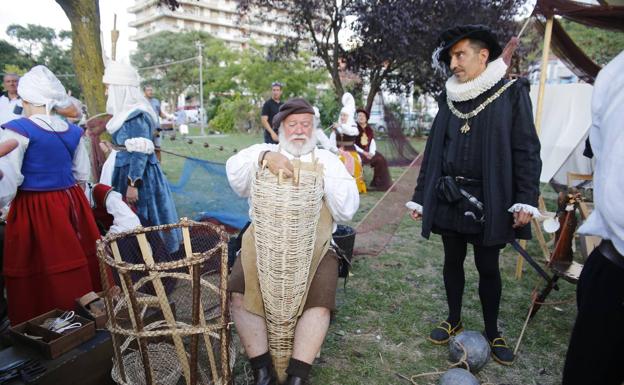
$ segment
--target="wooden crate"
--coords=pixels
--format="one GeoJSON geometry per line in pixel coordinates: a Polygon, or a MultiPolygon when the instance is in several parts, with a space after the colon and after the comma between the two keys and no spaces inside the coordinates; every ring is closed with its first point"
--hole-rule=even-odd
{"type": "Polygon", "coordinates": [[[56,309],[10,328],[10,332],[16,344],[22,344],[27,345],[36,349],[45,357],[49,359],[54,359],[71,350],[79,345],[95,336],[95,324],[92,320],[76,315],[73,322],[80,322],[83,326],[79,328],[71,330],[62,334],[54,332],[40,326],[46,319],[60,316],[64,311],[56,309]],[[43,337],[41,340],[28,337],[24,333],[31,335],[43,337]]]}

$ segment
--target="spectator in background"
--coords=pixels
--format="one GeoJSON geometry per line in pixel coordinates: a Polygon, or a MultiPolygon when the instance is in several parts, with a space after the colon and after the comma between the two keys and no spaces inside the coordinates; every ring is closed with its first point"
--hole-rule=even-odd
{"type": "Polygon", "coordinates": [[[278,128],[273,126],[273,118],[278,112],[283,103],[281,102],[282,88],[282,84],[278,82],[273,82],[271,87],[272,97],[264,103],[261,114],[261,120],[264,130],[264,142],[270,144],[276,144],[279,142],[278,133],[278,128]]]}
{"type": "Polygon", "coordinates": [[[160,100],[153,96],[153,87],[150,85],[146,85],[144,88],[144,94],[146,98],[149,102],[153,109],[157,117],[156,122],[156,129],[154,132],[154,136],[153,141],[155,149],[155,154],[159,162],[162,162],[161,155],[162,131],[159,118],[167,118],[167,116],[162,112],[160,100]]]}
{"type": "Polygon", "coordinates": [[[3,79],[3,87],[4,91],[0,96],[0,124],[3,124],[9,121],[20,118],[22,115],[22,101],[17,92],[19,77],[16,73],[5,73],[3,79]]]}

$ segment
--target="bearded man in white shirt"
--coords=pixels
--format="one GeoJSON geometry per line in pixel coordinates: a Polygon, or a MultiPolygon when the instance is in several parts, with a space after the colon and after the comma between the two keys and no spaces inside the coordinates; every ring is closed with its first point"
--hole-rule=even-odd
{"type": "MultiPolygon", "coordinates": [[[[293,165],[290,161],[297,158],[302,162],[310,162],[315,159],[323,166],[324,204],[318,224],[316,242],[321,245],[329,244],[337,222],[350,220],[359,207],[359,196],[355,182],[338,157],[329,151],[315,148],[317,140],[314,134],[314,108],[304,99],[296,98],[290,100],[280,107],[280,111],[273,120],[279,127],[279,144],[257,144],[243,150],[229,159],[226,165],[227,176],[231,187],[241,196],[249,196],[254,175],[265,160],[269,170],[276,176],[281,169],[286,177],[293,177],[293,165]]],[[[320,261],[307,288],[308,293],[295,329],[293,353],[286,371],[288,385],[306,384],[312,363],[324,340],[328,329],[331,313],[335,308],[335,296],[338,274],[338,261],[335,251],[326,247],[314,248],[321,250],[320,261]]],[[[256,285],[250,285],[249,278],[255,274],[249,269],[255,269],[255,263],[249,263],[250,258],[255,261],[255,249],[253,241],[253,230],[247,230],[243,237],[241,254],[234,265],[228,284],[228,289],[231,293],[231,311],[234,322],[254,372],[255,385],[277,384],[269,352],[267,329],[263,313],[261,295],[255,289],[256,285]]]]}

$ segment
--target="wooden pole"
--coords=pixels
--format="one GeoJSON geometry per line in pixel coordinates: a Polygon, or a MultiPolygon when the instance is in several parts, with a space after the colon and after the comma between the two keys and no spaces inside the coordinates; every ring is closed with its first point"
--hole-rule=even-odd
{"type": "MultiPolygon", "coordinates": [[[[545,30],[541,66],[539,87],[537,105],[535,117],[535,125],[538,136],[541,134],[541,117],[543,108],[543,104],[548,67],[549,56],[552,34],[553,24],[554,20],[552,15],[547,20],[545,30]]],[[[523,260],[522,256],[518,255],[515,273],[516,280],[522,278],[522,272],[523,260]]],[[[520,244],[524,247],[526,244],[526,240],[520,244]]]]}
{"type": "Polygon", "coordinates": [[[535,124],[538,135],[541,133],[541,117],[543,108],[543,104],[548,67],[549,55],[552,33],[554,19],[551,15],[547,20],[544,37],[544,41],[540,74],[540,79],[536,113],[535,120],[535,124]]]}
{"type": "Polygon", "coordinates": [[[116,22],[117,16],[115,13],[114,18],[114,24],[113,29],[111,32],[111,39],[112,43],[111,48],[111,58],[114,62],[116,59],[116,49],[117,43],[119,36],[119,32],[116,28],[116,22]]]}

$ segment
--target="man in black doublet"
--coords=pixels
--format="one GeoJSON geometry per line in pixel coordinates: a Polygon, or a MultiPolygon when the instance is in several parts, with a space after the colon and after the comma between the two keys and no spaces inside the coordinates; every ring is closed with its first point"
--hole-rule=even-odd
{"type": "Polygon", "coordinates": [[[479,294],[482,306],[485,326],[484,334],[490,343],[494,360],[508,365],[513,362],[513,353],[499,332],[497,324],[501,293],[501,280],[498,262],[500,249],[515,239],[527,239],[531,238],[529,222],[533,216],[538,216],[539,176],[541,171],[540,146],[533,122],[528,80],[524,79],[505,80],[507,65],[501,56],[502,50],[495,37],[486,26],[471,25],[451,28],[441,35],[437,58],[455,73],[446,83],[446,89],[439,98],[439,111],[433,123],[411,205],[413,219],[423,219],[422,234],[427,239],[431,232],[442,235],[445,255],[443,273],[449,311],[448,317],[431,332],[429,339],[434,343],[443,344],[462,330],[461,309],[465,279],[463,267],[468,243],[473,245],[476,265],[479,275],[479,294]]]}

